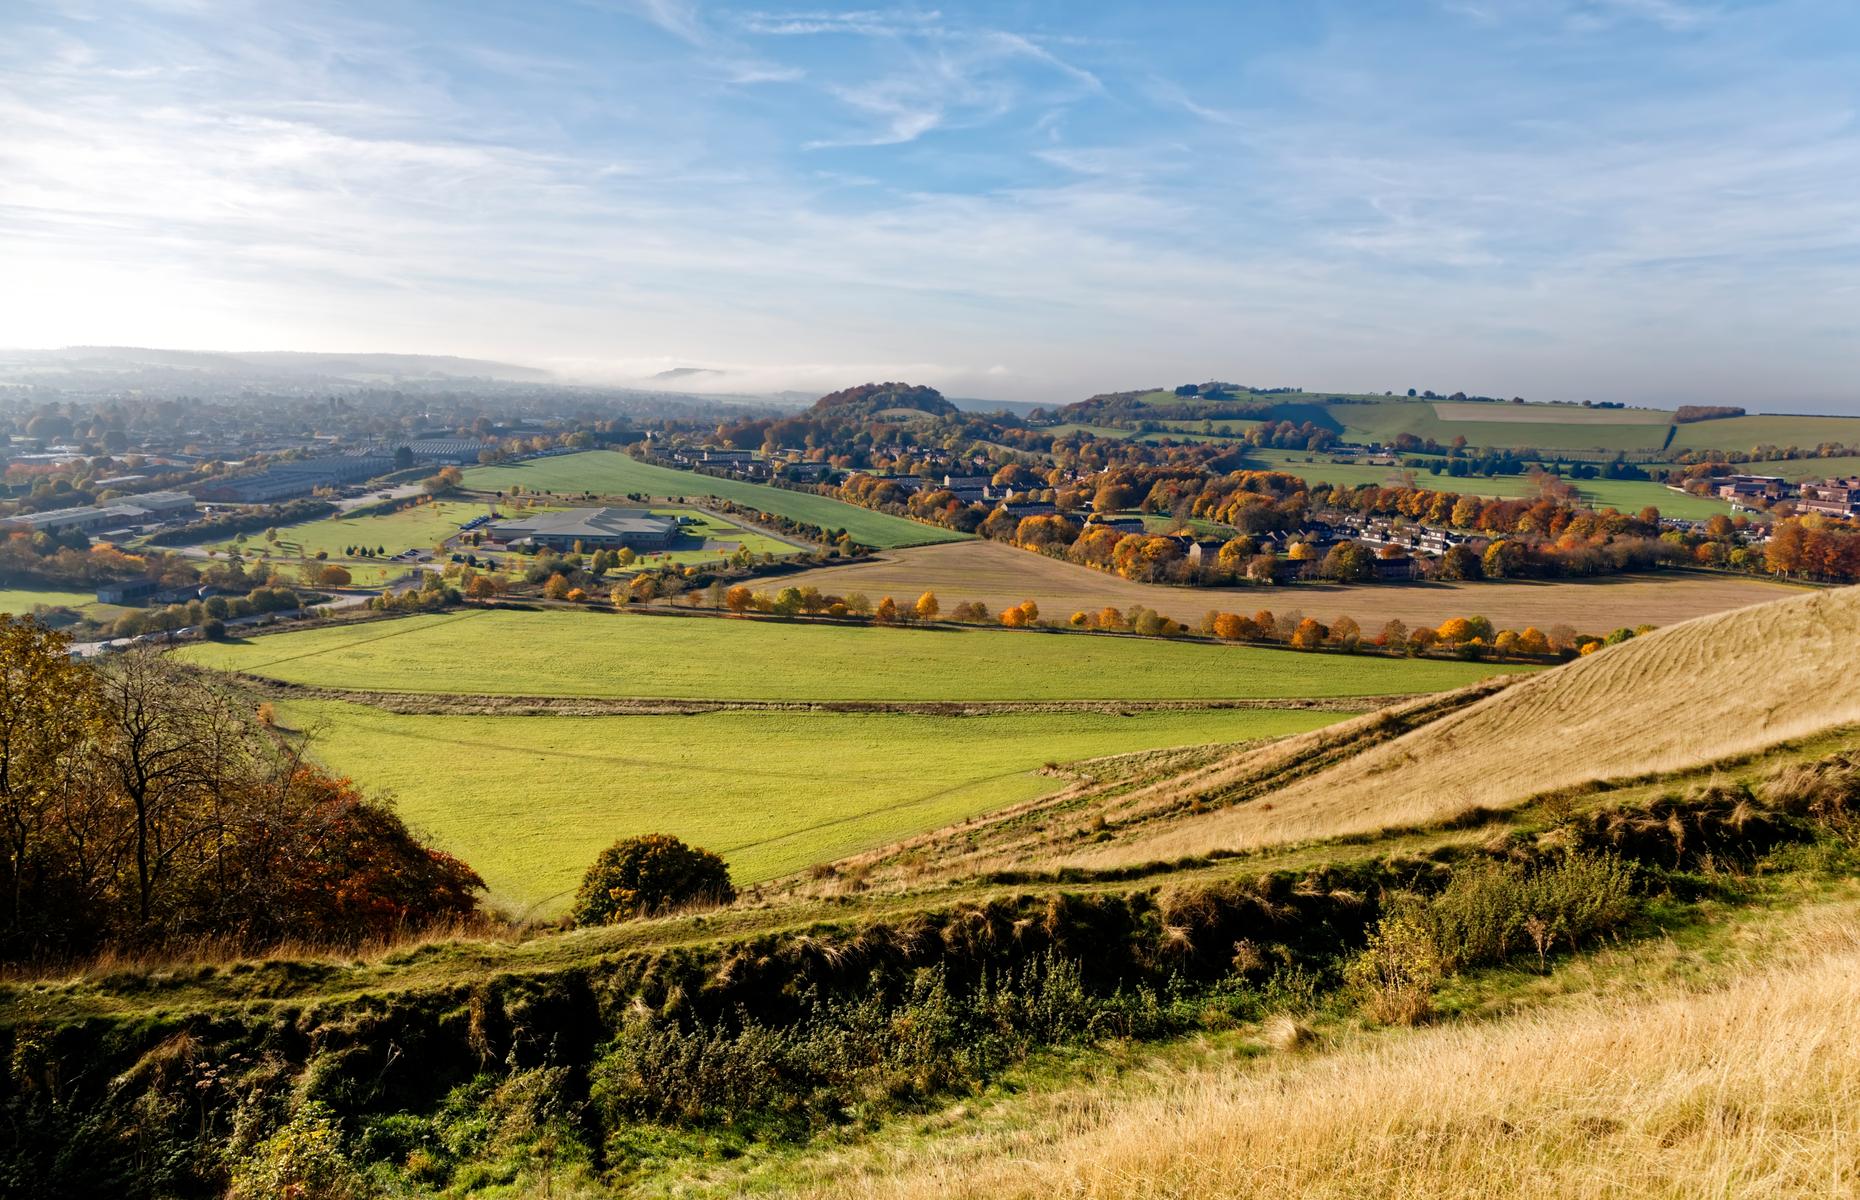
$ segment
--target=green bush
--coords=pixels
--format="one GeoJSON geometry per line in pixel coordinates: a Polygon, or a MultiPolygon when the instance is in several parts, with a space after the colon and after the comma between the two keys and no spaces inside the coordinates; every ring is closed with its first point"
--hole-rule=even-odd
{"type": "Polygon", "coordinates": [[[600,853],[581,883],[572,915],[578,925],[600,925],[665,912],[681,906],[700,903],[727,904],[736,896],[725,864],[719,856],[664,834],[650,834],[621,840],[600,853]]]}

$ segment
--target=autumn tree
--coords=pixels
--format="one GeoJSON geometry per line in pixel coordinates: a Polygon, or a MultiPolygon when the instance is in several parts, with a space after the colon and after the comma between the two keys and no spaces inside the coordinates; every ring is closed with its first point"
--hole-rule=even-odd
{"type": "Polygon", "coordinates": [[[1374,559],[1368,548],[1361,543],[1353,541],[1344,541],[1333,546],[1325,556],[1319,568],[1320,578],[1341,583],[1358,583],[1372,581],[1375,577],[1374,559]]]}
{"type": "Polygon", "coordinates": [[[1314,649],[1322,645],[1328,635],[1326,627],[1312,618],[1305,618],[1298,623],[1288,642],[1293,648],[1307,650],[1314,649]]]}
{"type": "Polygon", "coordinates": [[[881,624],[894,624],[898,619],[898,608],[895,601],[890,595],[882,597],[874,613],[874,619],[881,624]]]}
{"type": "Polygon", "coordinates": [[[556,573],[549,576],[543,587],[543,595],[549,600],[563,600],[567,598],[571,585],[566,577],[560,573],[556,573]]]}
{"type": "Polygon", "coordinates": [[[918,620],[926,622],[934,621],[940,612],[940,604],[933,591],[926,591],[918,598],[913,607],[913,613],[918,620]]]}

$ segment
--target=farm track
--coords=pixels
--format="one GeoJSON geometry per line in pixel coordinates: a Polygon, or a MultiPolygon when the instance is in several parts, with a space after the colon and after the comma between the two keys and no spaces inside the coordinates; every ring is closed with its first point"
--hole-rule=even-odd
{"type": "Polygon", "coordinates": [[[281,698],[351,702],[403,715],[560,716],[675,716],[722,712],[753,712],[914,715],[947,717],[1066,713],[1123,714],[1146,712],[1226,710],[1296,710],[1353,713],[1369,712],[1418,698],[1409,694],[1320,698],[1258,698],[1161,700],[900,701],[849,700],[781,701],[524,696],[416,693],[333,688],[290,683],[257,674],[233,672],[231,678],[281,698]]]}

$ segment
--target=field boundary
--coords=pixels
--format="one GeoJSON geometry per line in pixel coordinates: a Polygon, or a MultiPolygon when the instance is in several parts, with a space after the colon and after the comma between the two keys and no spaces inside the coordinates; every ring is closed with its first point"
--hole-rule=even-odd
{"type": "Polygon", "coordinates": [[[1143,712],[1230,710],[1287,710],[1362,713],[1417,699],[1431,692],[1374,696],[1136,700],[1036,700],[1024,701],[738,700],[575,697],[401,692],[335,688],[293,683],[250,672],[227,672],[228,677],[282,698],[356,703],[402,715],[559,716],[674,716],[724,712],[923,715],[944,717],[1084,713],[1128,715],[1143,712]]]}

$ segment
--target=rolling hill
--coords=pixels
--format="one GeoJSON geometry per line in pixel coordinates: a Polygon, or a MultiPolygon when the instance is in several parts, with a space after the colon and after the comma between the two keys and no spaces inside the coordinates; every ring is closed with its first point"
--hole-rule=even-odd
{"type": "Polygon", "coordinates": [[[1385,713],[1220,760],[1190,775],[1159,781],[1124,804],[1200,802],[1214,811],[1181,819],[1134,822],[1131,836],[1072,856],[1078,864],[1130,863],[1440,822],[1474,810],[1511,808],[1535,797],[1606,781],[1673,773],[1760,750],[1860,720],[1860,679],[1832,665],[1849,659],[1860,640],[1860,588],[1849,587],[1708,616],[1660,630],[1491,693],[1489,684],[1457,694],[1462,702],[1429,701],[1407,713],[1385,713]],[[1339,761],[1302,775],[1287,769],[1345,738],[1356,739],[1339,761]],[[1411,725],[1397,736],[1380,741],[1377,735],[1411,725]]]}

